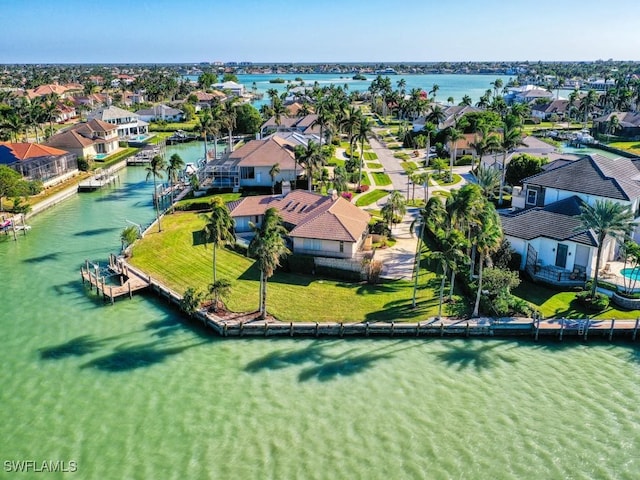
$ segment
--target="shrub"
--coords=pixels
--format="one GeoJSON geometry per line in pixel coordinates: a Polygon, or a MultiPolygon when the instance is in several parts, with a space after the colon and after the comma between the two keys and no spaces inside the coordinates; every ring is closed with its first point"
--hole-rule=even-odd
{"type": "Polygon", "coordinates": [[[363,193],[369,190],[369,186],[367,185],[361,185],[356,191],[356,193],[363,193]]]}
{"type": "Polygon", "coordinates": [[[294,273],[310,274],[314,274],[315,263],[313,257],[308,255],[292,254],[285,257],[284,261],[287,270],[294,273]]]}
{"type": "Polygon", "coordinates": [[[348,201],[351,202],[352,198],[353,198],[353,194],[350,192],[342,192],[341,196],[348,201]]]}
{"type": "Polygon", "coordinates": [[[576,293],[576,300],[587,309],[591,311],[598,312],[605,310],[609,305],[610,300],[608,296],[601,293],[596,293],[594,297],[591,296],[591,292],[588,290],[576,293]]]}
{"type": "Polygon", "coordinates": [[[79,157],[77,160],[78,168],[81,171],[88,171],[90,167],[89,161],[83,157],[79,157]]]}
{"type": "Polygon", "coordinates": [[[471,165],[473,163],[473,159],[472,155],[465,155],[460,158],[461,159],[456,160],[455,164],[459,166],[467,165],[471,165]]]}
{"type": "Polygon", "coordinates": [[[383,235],[389,237],[391,232],[386,222],[379,220],[378,219],[370,228],[370,232],[374,234],[383,235]]]}

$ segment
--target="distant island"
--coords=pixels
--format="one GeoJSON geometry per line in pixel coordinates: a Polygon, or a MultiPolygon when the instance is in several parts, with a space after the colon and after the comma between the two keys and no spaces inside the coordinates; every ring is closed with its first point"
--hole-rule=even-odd
{"type": "Polygon", "coordinates": [[[285,80],[283,78],[279,77],[272,79],[269,80],[269,83],[278,84],[286,83],[285,82],[285,80]]]}
{"type": "Polygon", "coordinates": [[[358,73],[351,78],[354,80],[358,80],[362,81],[366,80],[366,78],[363,74],[359,73],[358,73]]]}

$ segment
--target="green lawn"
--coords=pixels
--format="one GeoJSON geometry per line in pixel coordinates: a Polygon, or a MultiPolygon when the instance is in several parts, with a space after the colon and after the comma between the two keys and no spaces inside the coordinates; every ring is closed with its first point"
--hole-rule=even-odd
{"type": "Polygon", "coordinates": [[[404,152],[395,152],[393,156],[396,158],[406,161],[407,161],[411,158],[410,155],[404,152]]]}
{"type": "Polygon", "coordinates": [[[369,176],[367,172],[362,172],[362,179],[361,184],[364,185],[370,186],[371,184],[371,182],[369,176]]]}
{"type": "Polygon", "coordinates": [[[575,301],[576,292],[564,292],[556,290],[525,280],[523,280],[518,288],[513,291],[513,294],[537,306],[545,318],[559,317],[572,318],[594,318],[609,319],[614,318],[623,319],[636,318],[640,316],[640,310],[621,310],[612,304],[603,312],[595,313],[586,310],[575,301]]]}
{"type": "Polygon", "coordinates": [[[623,150],[628,151],[637,155],[640,155],[640,142],[636,141],[628,141],[624,142],[613,142],[609,144],[609,146],[623,150]]]}
{"type": "Polygon", "coordinates": [[[363,207],[368,205],[373,204],[391,192],[384,190],[373,190],[366,193],[359,197],[355,202],[356,206],[363,207]]]}
{"type": "Polygon", "coordinates": [[[382,172],[372,172],[371,174],[373,177],[374,181],[377,186],[387,186],[392,184],[392,182],[390,178],[386,173],[382,172]]]}
{"type": "Polygon", "coordinates": [[[169,123],[162,125],[152,122],[149,127],[149,132],[157,132],[161,131],[166,132],[173,132],[178,130],[191,131],[196,131],[199,124],[198,120],[195,119],[188,122],[169,123]]]}
{"type": "Polygon", "coordinates": [[[220,193],[218,194],[213,194],[199,197],[195,198],[189,198],[178,201],[175,205],[178,210],[190,210],[189,206],[195,204],[204,206],[205,208],[210,202],[213,197],[218,196],[222,198],[225,203],[232,202],[230,201],[236,200],[241,197],[241,193],[220,193]]]}
{"type": "Polygon", "coordinates": [[[345,163],[345,160],[342,160],[335,157],[333,157],[329,160],[328,165],[331,166],[339,166],[344,167],[345,163]]]}
{"type": "Polygon", "coordinates": [[[119,151],[116,153],[109,156],[102,160],[94,160],[94,164],[96,168],[106,168],[111,166],[119,162],[128,157],[132,156],[139,151],[139,148],[130,147],[119,151]]]}
{"type": "MultiPolygon", "coordinates": [[[[409,161],[405,161],[401,162],[402,169],[404,169],[406,173],[410,174],[414,172],[418,167],[418,166],[415,162],[409,161]]],[[[407,154],[402,154],[405,155],[407,154]]]]}
{"type": "Polygon", "coordinates": [[[382,169],[383,167],[383,165],[379,163],[367,163],[367,168],[372,169],[382,169]]]}
{"type": "MultiPolygon", "coordinates": [[[[352,283],[305,275],[277,272],[268,282],[267,309],[271,313],[284,322],[293,321],[418,321],[437,314],[438,299],[433,289],[440,285],[433,274],[421,269],[417,298],[419,307],[411,309],[413,283],[408,281],[393,281],[374,286],[362,283],[352,283]],[[327,298],[331,298],[331,308],[327,308],[327,298]]],[[[192,233],[201,230],[203,222],[195,213],[177,213],[163,217],[163,233],[151,232],[136,244],[131,262],[180,293],[190,286],[204,291],[212,280],[212,246],[192,246],[192,233]]],[[[225,301],[228,308],[234,311],[254,311],[258,308],[259,280],[259,271],[252,260],[223,248],[217,251],[218,278],[232,279],[232,292],[225,301]]]]}
{"type": "Polygon", "coordinates": [[[447,186],[454,185],[458,183],[463,179],[460,175],[454,173],[452,177],[452,181],[450,182],[445,181],[441,181],[437,179],[432,177],[434,181],[437,185],[443,186],[447,186]]]}
{"type": "Polygon", "coordinates": [[[363,154],[363,159],[367,161],[377,160],[378,158],[377,154],[374,152],[365,151],[363,154]]]}

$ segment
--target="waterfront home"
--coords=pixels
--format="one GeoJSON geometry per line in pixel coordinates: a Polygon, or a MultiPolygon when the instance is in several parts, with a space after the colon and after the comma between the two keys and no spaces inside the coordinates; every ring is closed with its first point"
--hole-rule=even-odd
{"type": "Polygon", "coordinates": [[[640,139],[640,112],[621,112],[617,111],[595,118],[593,121],[593,127],[596,132],[604,134],[608,134],[631,139],[640,139]],[[614,131],[611,130],[611,120],[613,116],[617,117],[618,123],[618,128],[614,131]]]}
{"type": "Polygon", "coordinates": [[[118,126],[117,127],[117,134],[120,139],[125,139],[129,137],[148,133],[148,123],[142,120],[136,113],[128,111],[112,105],[111,106],[99,108],[88,114],[88,119],[95,119],[118,126]]]}
{"type": "MultiPolygon", "coordinates": [[[[525,271],[534,279],[557,285],[576,285],[583,284],[587,277],[592,277],[595,271],[597,248],[598,244],[596,235],[590,230],[581,230],[579,217],[582,200],[575,195],[542,207],[535,207],[508,213],[502,212],[500,216],[504,235],[521,258],[520,269],[525,271]]],[[[609,237],[603,250],[603,258],[608,258],[615,249],[614,241],[609,237]]]]}
{"type": "Polygon", "coordinates": [[[510,87],[507,94],[503,98],[507,104],[520,103],[530,104],[538,100],[543,100],[552,101],[554,96],[553,93],[545,89],[540,88],[534,85],[525,85],[518,87],[510,87]]]}
{"type": "Polygon", "coordinates": [[[368,234],[368,226],[370,215],[338,195],[325,196],[303,190],[296,190],[285,194],[276,196],[265,195],[244,197],[229,204],[231,215],[235,222],[235,229],[238,234],[251,232],[251,223],[259,226],[267,208],[275,207],[282,218],[290,240],[290,248],[294,254],[304,254],[319,257],[327,257],[347,259],[355,258],[368,234]]]}
{"type": "Polygon", "coordinates": [[[0,142],[0,165],[6,165],[21,174],[25,179],[41,181],[45,187],[61,182],[78,173],[77,154],[49,146],[32,143],[22,143],[0,142]]]}
{"type": "MultiPolygon", "coordinates": [[[[522,187],[514,187],[511,206],[524,211],[515,213],[503,226],[508,237],[520,239],[511,243],[523,257],[523,265],[530,265],[534,257],[540,266],[549,265],[572,272],[577,267],[589,277],[594,276],[595,262],[592,255],[583,248],[578,248],[576,238],[583,239],[582,245],[586,245],[589,232],[574,232],[574,236],[568,236],[570,222],[575,223],[579,211],[576,207],[576,201],[594,205],[596,200],[609,200],[629,207],[638,222],[640,214],[640,159],[610,158],[596,154],[585,156],[572,162],[560,161],[551,163],[543,172],[524,179],[522,187]],[[546,242],[542,252],[542,244],[531,243],[531,238],[545,237],[552,243],[546,242]],[[543,232],[562,228],[564,233],[551,235],[543,232]],[[572,220],[557,216],[561,214],[575,219],[572,220]],[[567,203],[567,199],[576,199],[573,204],[567,203]],[[550,225],[544,226],[541,218],[550,225]],[[530,208],[535,213],[527,213],[530,208]]],[[[602,251],[602,261],[614,261],[619,253],[619,245],[612,239],[607,239],[602,251]]],[[[632,235],[635,241],[640,240],[640,228],[636,227],[632,235]]]]}
{"type": "Polygon", "coordinates": [[[555,115],[556,117],[554,121],[563,120],[569,107],[569,100],[559,99],[561,100],[555,100],[549,103],[534,104],[531,108],[531,117],[538,118],[541,120],[548,120],[555,115]]]}
{"type": "Polygon", "coordinates": [[[75,125],[69,129],[53,136],[47,141],[47,145],[66,150],[86,159],[92,159],[101,155],[105,156],[113,153],[119,148],[118,126],[95,119],[75,125]]]}
{"type": "Polygon", "coordinates": [[[306,135],[318,135],[320,132],[320,126],[317,122],[318,116],[317,114],[310,114],[302,117],[294,117],[282,116],[279,120],[279,125],[274,116],[272,116],[260,127],[260,137],[263,138],[275,132],[297,132],[306,135]]]}
{"type": "Polygon", "coordinates": [[[225,100],[227,97],[227,95],[220,91],[215,90],[211,92],[197,91],[193,92],[188,96],[194,95],[197,100],[195,106],[195,111],[198,112],[202,110],[211,106],[212,102],[216,100],[221,101],[225,100]]]}
{"type": "Polygon", "coordinates": [[[225,92],[229,92],[233,95],[237,97],[242,97],[245,93],[245,89],[244,85],[232,81],[223,82],[214,84],[211,87],[217,90],[225,92]]]}
{"type": "Polygon", "coordinates": [[[158,121],[175,122],[181,122],[184,118],[184,112],[178,109],[162,104],[158,104],[148,109],[143,109],[136,111],[136,113],[140,119],[146,122],[158,121]]]}
{"type": "Polygon", "coordinates": [[[298,165],[295,159],[294,143],[278,137],[273,136],[259,140],[253,140],[219,159],[209,162],[205,169],[206,176],[211,178],[212,186],[217,187],[230,187],[234,188],[247,187],[263,187],[267,188],[272,186],[272,180],[269,173],[273,166],[277,164],[280,170],[273,180],[273,184],[285,181],[295,181],[297,177],[303,174],[303,168],[298,165]]]}
{"type": "MultiPolygon", "coordinates": [[[[454,125],[455,127],[458,122],[465,114],[484,111],[481,109],[473,106],[455,105],[443,106],[445,105],[439,105],[442,109],[444,116],[443,120],[437,125],[437,130],[443,130],[454,125]]],[[[426,124],[429,112],[425,115],[419,116],[413,121],[412,126],[415,132],[422,130],[426,124]]]]}

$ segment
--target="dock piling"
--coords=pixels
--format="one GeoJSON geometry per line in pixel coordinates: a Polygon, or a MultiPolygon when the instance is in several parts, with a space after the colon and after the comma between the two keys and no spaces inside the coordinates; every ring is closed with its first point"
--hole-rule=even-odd
{"type": "Polygon", "coordinates": [[[611,320],[611,325],[610,327],[608,340],[611,341],[613,337],[614,328],[615,324],[615,318],[611,320]]]}
{"type": "Polygon", "coordinates": [[[635,341],[636,339],[638,329],[640,321],[640,317],[638,318],[636,318],[635,324],[632,336],[632,340],[635,341]]]}
{"type": "Polygon", "coordinates": [[[564,326],[565,326],[564,323],[565,323],[564,320],[565,320],[563,316],[561,319],[561,328],[559,334],[559,340],[561,341],[563,340],[564,326]]]}

